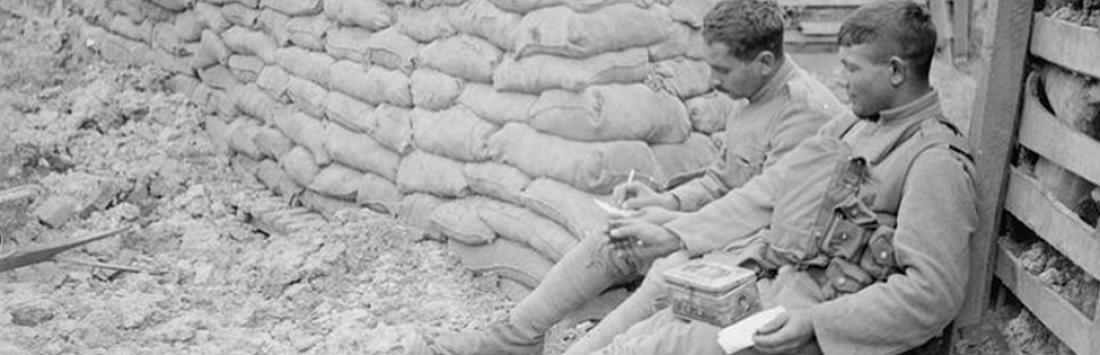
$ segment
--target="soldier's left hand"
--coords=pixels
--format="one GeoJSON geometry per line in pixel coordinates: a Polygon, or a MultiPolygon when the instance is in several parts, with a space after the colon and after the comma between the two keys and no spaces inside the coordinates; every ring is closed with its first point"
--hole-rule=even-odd
{"type": "Polygon", "coordinates": [[[796,310],[782,313],[770,322],[761,327],[753,337],[756,350],[766,354],[794,354],[810,343],[814,339],[814,334],[811,317],[807,310],[796,310]]]}

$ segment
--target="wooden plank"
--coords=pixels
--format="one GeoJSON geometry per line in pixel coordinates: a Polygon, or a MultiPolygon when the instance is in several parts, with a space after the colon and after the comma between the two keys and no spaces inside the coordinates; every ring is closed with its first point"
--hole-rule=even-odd
{"type": "Polygon", "coordinates": [[[958,59],[964,59],[969,56],[970,44],[970,34],[971,0],[954,0],[954,6],[952,7],[953,21],[953,56],[958,59]]]}
{"type": "Polygon", "coordinates": [[[1005,208],[1039,235],[1057,250],[1094,277],[1100,276],[1100,245],[1100,240],[1093,236],[1095,229],[1081,221],[1074,213],[1043,190],[1039,182],[1017,169],[1012,169],[1008,190],[1005,201],[1005,208]]]}
{"type": "Polygon", "coordinates": [[[1100,166],[1096,160],[1100,155],[1100,142],[1065,124],[1044,108],[1034,95],[1028,94],[1024,99],[1019,132],[1019,143],[1094,184],[1100,184],[1100,166]]]}
{"type": "Polygon", "coordinates": [[[996,275],[1043,324],[1077,354],[1092,354],[1089,350],[1089,336],[1091,321],[1060,295],[1051,290],[1021,266],[1018,259],[1002,247],[998,247],[996,269],[996,275]]]}
{"type": "Polygon", "coordinates": [[[1100,77],[1100,61],[1095,60],[1100,57],[1100,29],[1082,26],[1063,20],[1050,18],[1042,15],[1036,15],[1033,26],[1033,35],[1035,40],[1031,42],[1030,49],[1033,54],[1070,70],[1096,77],[1100,77]]]}
{"type": "Polygon", "coordinates": [[[979,219],[978,227],[970,242],[971,257],[970,274],[964,304],[956,323],[959,328],[978,324],[987,307],[991,285],[993,258],[993,243],[999,232],[1006,177],[1020,106],[1019,102],[1024,76],[1025,61],[1030,33],[1033,1],[1028,0],[994,2],[993,18],[994,24],[989,38],[992,46],[990,56],[983,58],[981,74],[976,79],[980,83],[972,111],[969,139],[974,153],[979,219]]]}

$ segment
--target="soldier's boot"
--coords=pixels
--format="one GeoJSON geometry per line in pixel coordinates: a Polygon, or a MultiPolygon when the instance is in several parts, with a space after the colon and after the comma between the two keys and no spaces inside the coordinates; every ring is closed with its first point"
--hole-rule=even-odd
{"type": "Polygon", "coordinates": [[[470,332],[446,333],[435,337],[417,336],[406,349],[406,355],[542,355],[542,338],[533,339],[518,334],[515,328],[502,321],[488,330],[481,330],[470,332]]]}

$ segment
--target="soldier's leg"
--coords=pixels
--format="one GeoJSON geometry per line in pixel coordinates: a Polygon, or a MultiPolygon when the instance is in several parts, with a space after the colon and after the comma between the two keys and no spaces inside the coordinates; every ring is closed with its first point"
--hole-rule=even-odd
{"type": "Polygon", "coordinates": [[[636,324],[624,333],[614,338],[608,346],[596,351],[590,354],[607,355],[662,355],[669,354],[692,355],[725,355],[724,351],[718,346],[717,339],[718,327],[702,322],[689,322],[678,318],[668,309],[663,309],[648,319],[636,324]]]}
{"type": "Polygon", "coordinates": [[[531,354],[540,351],[543,334],[567,314],[593,299],[609,287],[630,277],[639,277],[638,273],[621,260],[622,255],[614,252],[601,233],[584,239],[559,260],[534,291],[517,304],[511,311],[507,320],[485,331],[446,334],[434,339],[427,339],[434,354],[531,354]]]}
{"type": "Polygon", "coordinates": [[[687,262],[690,258],[686,251],[679,251],[653,262],[642,284],[633,294],[598,323],[596,327],[591,330],[567,349],[564,355],[586,355],[606,346],[611,342],[614,337],[625,332],[632,326],[652,316],[658,311],[664,307],[664,299],[666,295],[666,286],[662,275],[664,271],[687,262]]]}

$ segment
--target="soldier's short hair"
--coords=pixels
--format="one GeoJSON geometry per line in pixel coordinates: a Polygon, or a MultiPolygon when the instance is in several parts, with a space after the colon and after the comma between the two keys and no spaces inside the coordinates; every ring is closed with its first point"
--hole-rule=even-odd
{"type": "Polygon", "coordinates": [[[714,43],[723,43],[729,47],[730,55],[741,60],[751,60],[764,51],[769,51],[779,58],[783,57],[783,38],[784,28],[783,15],[777,4],[771,0],[723,0],[714,6],[705,16],[702,33],[705,41],[709,44],[714,43]]]}
{"type": "Polygon", "coordinates": [[[842,46],[873,45],[875,58],[871,59],[881,62],[895,56],[914,63],[914,68],[918,74],[927,77],[935,51],[937,33],[929,12],[921,5],[909,0],[885,0],[872,3],[859,8],[844,21],[838,33],[838,44],[842,46]]]}

